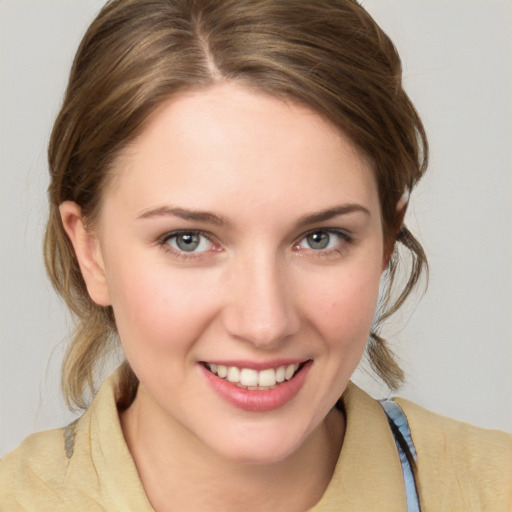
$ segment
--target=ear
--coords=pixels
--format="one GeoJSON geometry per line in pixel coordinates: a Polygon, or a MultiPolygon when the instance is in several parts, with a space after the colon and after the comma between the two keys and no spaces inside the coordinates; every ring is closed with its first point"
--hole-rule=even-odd
{"type": "Polygon", "coordinates": [[[399,203],[398,207],[393,225],[391,227],[390,231],[387,235],[388,239],[384,243],[384,253],[382,270],[384,271],[387,267],[391,258],[398,236],[403,225],[404,219],[407,209],[408,203],[401,205],[399,203]]]}
{"type": "Polygon", "coordinates": [[[94,302],[101,306],[106,306],[111,305],[110,297],[105,272],[105,267],[99,241],[97,235],[88,231],[85,226],[80,207],[75,202],[69,201],[64,201],[59,208],[63,226],[73,246],[89,295],[94,302]]]}

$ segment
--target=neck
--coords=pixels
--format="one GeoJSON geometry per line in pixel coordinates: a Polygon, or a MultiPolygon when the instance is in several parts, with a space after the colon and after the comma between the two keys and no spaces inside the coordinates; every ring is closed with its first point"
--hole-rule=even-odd
{"type": "Polygon", "coordinates": [[[179,425],[173,424],[172,428],[164,421],[154,421],[154,416],[148,415],[144,397],[139,392],[132,405],[121,414],[121,423],[127,443],[134,460],[149,501],[157,512],[165,512],[169,510],[202,510],[221,509],[227,512],[243,508],[245,512],[260,511],[302,511],[310,508],[320,500],[333,474],[342,444],[345,422],[341,413],[334,409],[325,419],[305,440],[298,449],[283,460],[266,464],[240,463],[224,459],[204,445],[192,434],[179,425]]]}

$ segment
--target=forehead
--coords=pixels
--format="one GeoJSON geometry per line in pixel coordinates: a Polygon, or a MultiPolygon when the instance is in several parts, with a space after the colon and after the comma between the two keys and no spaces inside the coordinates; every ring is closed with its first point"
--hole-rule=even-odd
{"type": "Polygon", "coordinates": [[[331,203],[360,201],[379,207],[375,180],[369,162],[336,127],[306,107],[247,89],[235,84],[225,83],[207,89],[184,93],[163,104],[153,116],[141,134],[130,146],[117,163],[115,184],[106,195],[119,198],[134,208],[156,207],[170,203],[192,208],[229,210],[231,206],[257,207],[264,209],[281,204],[296,210],[314,210],[331,203]]]}

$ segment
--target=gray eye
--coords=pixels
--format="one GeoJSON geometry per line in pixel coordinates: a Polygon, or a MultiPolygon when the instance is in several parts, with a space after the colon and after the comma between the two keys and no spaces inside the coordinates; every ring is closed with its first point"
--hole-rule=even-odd
{"type": "Polygon", "coordinates": [[[196,250],[199,246],[201,241],[201,237],[199,234],[191,233],[184,233],[175,236],[175,243],[177,248],[183,251],[188,252],[192,252],[196,250]]]}
{"type": "Polygon", "coordinates": [[[325,249],[329,246],[330,238],[331,238],[329,233],[324,231],[318,231],[320,232],[315,232],[308,235],[306,239],[308,246],[312,249],[321,250],[325,249]]]}
{"type": "Polygon", "coordinates": [[[180,231],[178,232],[171,233],[164,238],[163,243],[171,247],[174,251],[182,254],[186,253],[191,255],[210,251],[216,246],[208,237],[208,236],[199,231],[180,231]]]}

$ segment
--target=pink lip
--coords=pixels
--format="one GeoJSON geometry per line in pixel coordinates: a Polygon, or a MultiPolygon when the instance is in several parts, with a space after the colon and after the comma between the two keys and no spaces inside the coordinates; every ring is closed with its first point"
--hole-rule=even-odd
{"type": "MultiPolygon", "coordinates": [[[[299,392],[305,382],[308,372],[312,365],[312,361],[308,361],[303,366],[295,375],[293,378],[278,385],[273,389],[261,391],[253,390],[249,390],[240,387],[215,375],[206,369],[203,365],[199,364],[200,368],[212,389],[225,400],[236,407],[246,411],[263,412],[274,410],[279,408],[290,402],[299,392]]],[[[247,366],[247,362],[239,362],[230,361],[229,366],[234,366],[257,369],[253,364],[247,366]]],[[[270,365],[262,366],[263,369],[281,366],[288,363],[274,365],[275,361],[270,365]]]]}

